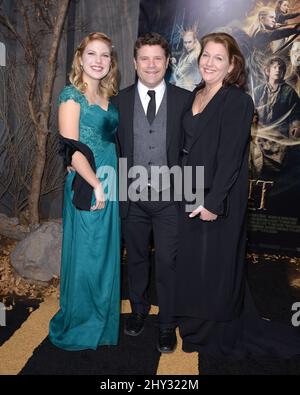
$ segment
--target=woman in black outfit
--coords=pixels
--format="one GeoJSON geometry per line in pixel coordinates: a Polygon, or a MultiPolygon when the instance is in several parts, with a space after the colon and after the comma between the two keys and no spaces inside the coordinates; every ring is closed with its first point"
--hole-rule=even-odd
{"type": "MultiPolygon", "coordinates": [[[[212,33],[202,38],[199,67],[203,80],[192,94],[190,106],[183,119],[184,132],[183,165],[191,166],[195,172],[195,166],[204,166],[204,203],[191,213],[186,212],[186,200],[181,204],[179,246],[177,264],[176,311],[180,333],[183,340],[183,350],[188,352],[197,351],[215,356],[243,357],[247,354],[263,355],[273,353],[286,356],[300,352],[300,336],[294,333],[294,329],[275,324],[262,319],[258,316],[247,286],[245,273],[246,223],[248,188],[248,161],[250,132],[254,109],[252,98],[242,90],[246,80],[244,59],[234,38],[225,33],[212,33]]],[[[193,192],[197,191],[198,185],[192,184],[193,192]]]]}

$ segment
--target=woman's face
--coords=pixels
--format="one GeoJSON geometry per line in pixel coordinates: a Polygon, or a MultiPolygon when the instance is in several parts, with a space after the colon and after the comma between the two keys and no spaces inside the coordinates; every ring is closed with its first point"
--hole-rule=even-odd
{"type": "Polygon", "coordinates": [[[206,84],[215,85],[222,83],[226,75],[232,71],[234,66],[229,61],[229,56],[226,47],[222,44],[209,41],[204,48],[204,49],[199,61],[199,69],[203,79],[206,84]]]}
{"type": "Polygon", "coordinates": [[[111,62],[110,48],[105,42],[98,40],[94,40],[89,42],[83,52],[81,59],[81,64],[83,68],[83,77],[90,78],[96,80],[100,80],[105,77],[108,73],[110,68],[111,62]]]}
{"type": "Polygon", "coordinates": [[[281,4],[280,9],[284,14],[288,12],[289,5],[288,1],[283,1],[281,4]]]}

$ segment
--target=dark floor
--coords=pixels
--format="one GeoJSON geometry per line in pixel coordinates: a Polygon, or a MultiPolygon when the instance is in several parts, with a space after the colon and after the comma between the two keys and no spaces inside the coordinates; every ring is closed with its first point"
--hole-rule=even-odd
{"type": "MultiPolygon", "coordinates": [[[[14,296],[10,296],[5,298],[5,306],[11,308],[8,310],[6,310],[6,326],[0,326],[0,346],[10,338],[17,329],[21,326],[24,321],[26,321],[31,312],[38,308],[41,300],[26,299],[14,296]]],[[[1,296],[0,300],[2,300],[1,296]]]]}
{"type": "MultiPolygon", "coordinates": [[[[290,287],[291,282],[300,278],[299,265],[289,263],[289,259],[277,259],[273,261],[259,257],[257,263],[248,263],[248,276],[251,292],[260,315],[274,321],[285,323],[287,325],[292,326],[291,319],[293,314],[292,305],[296,302],[300,302],[300,288],[290,287]]],[[[227,358],[217,358],[206,355],[199,355],[200,375],[300,375],[300,355],[285,359],[273,357],[251,357],[240,360],[231,360],[227,358]]]]}
{"type": "MultiPolygon", "coordinates": [[[[20,373],[21,375],[42,374],[62,374],[74,375],[87,374],[100,375],[117,374],[121,371],[123,375],[155,374],[159,360],[159,353],[150,351],[155,349],[155,343],[157,335],[156,317],[148,317],[147,322],[148,330],[140,337],[132,339],[121,334],[119,347],[104,347],[96,351],[68,352],[53,347],[47,338],[36,350],[33,355],[20,373]]],[[[248,267],[250,288],[257,307],[262,316],[291,325],[292,307],[293,303],[300,302],[300,288],[294,288],[290,286],[292,280],[299,279],[300,275],[299,266],[280,259],[273,261],[260,257],[257,263],[249,263],[248,267]]],[[[200,355],[201,374],[208,375],[229,375],[262,374],[266,375],[281,374],[287,375],[294,374],[300,374],[300,357],[296,357],[289,360],[278,360],[270,358],[249,359],[241,362],[219,360],[200,355]]],[[[30,313],[29,308],[37,309],[40,301],[16,299],[13,309],[7,312],[7,327],[0,327],[0,345],[4,343],[27,318],[30,313]]],[[[128,299],[128,295],[126,283],[126,265],[122,265],[122,299],[128,299]]],[[[154,268],[149,293],[152,304],[156,304],[156,294],[154,284],[154,268]]],[[[6,303],[11,304],[13,300],[8,298],[6,303]]],[[[124,326],[124,315],[120,325],[124,326]]]]}

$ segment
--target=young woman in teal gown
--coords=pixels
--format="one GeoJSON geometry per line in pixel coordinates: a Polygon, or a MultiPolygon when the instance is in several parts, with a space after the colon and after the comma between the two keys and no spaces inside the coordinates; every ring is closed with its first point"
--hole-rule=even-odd
{"type": "Polygon", "coordinates": [[[108,99],[117,93],[117,64],[110,39],[104,33],[91,33],[84,39],[76,50],[70,75],[71,85],[65,87],[59,96],[59,132],[64,141],[72,171],[67,174],[64,192],[62,257],[61,264],[60,309],[50,322],[49,340],[58,347],[67,350],[95,349],[101,345],[117,345],[119,332],[120,294],[120,228],[115,173],[116,175],[117,161],[115,142],[115,134],[118,122],[118,113],[108,99]],[[85,155],[87,151],[91,154],[89,158],[85,155]]]}

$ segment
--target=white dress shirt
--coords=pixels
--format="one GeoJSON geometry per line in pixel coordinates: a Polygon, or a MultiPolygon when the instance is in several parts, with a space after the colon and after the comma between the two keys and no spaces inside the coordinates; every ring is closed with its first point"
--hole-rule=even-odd
{"type": "Polygon", "coordinates": [[[144,110],[145,114],[147,114],[147,110],[149,102],[150,102],[150,97],[147,92],[150,90],[154,90],[155,92],[156,111],[156,115],[157,113],[163,98],[166,88],[166,84],[164,80],[162,80],[160,84],[154,88],[150,88],[146,86],[139,80],[137,86],[142,105],[144,110]]]}

